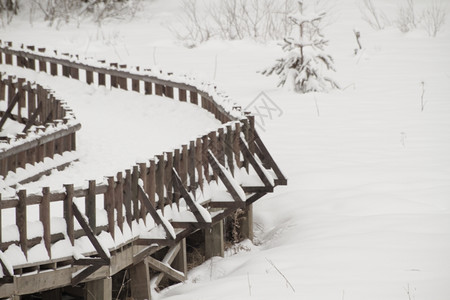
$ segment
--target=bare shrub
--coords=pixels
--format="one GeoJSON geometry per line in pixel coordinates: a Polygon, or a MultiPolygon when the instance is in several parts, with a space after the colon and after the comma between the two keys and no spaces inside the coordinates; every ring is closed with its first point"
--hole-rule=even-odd
{"type": "Polygon", "coordinates": [[[422,21],[421,26],[425,29],[429,36],[435,37],[440,30],[441,30],[443,25],[444,25],[447,14],[447,7],[443,0],[437,1],[438,0],[433,0],[427,8],[425,8],[422,14],[422,21]]]}
{"type": "Polygon", "coordinates": [[[89,18],[100,25],[105,21],[109,19],[123,19],[127,17],[133,17],[138,10],[141,0],[127,0],[123,1],[115,0],[89,0],[85,1],[63,0],[32,0],[34,6],[40,9],[40,11],[44,13],[44,19],[49,22],[50,26],[56,25],[58,27],[64,23],[68,23],[71,21],[75,21],[78,26],[86,19],[89,18]]]}
{"type": "Polygon", "coordinates": [[[14,16],[18,14],[19,8],[19,0],[0,0],[0,17],[2,25],[3,26],[5,26],[5,24],[10,24],[14,16]]]}
{"type": "Polygon", "coordinates": [[[397,18],[395,21],[395,23],[399,30],[404,33],[408,32],[416,28],[419,21],[417,17],[416,18],[415,5],[414,0],[406,0],[406,2],[401,5],[399,5],[397,13],[397,18]]]}
{"type": "Polygon", "coordinates": [[[374,4],[372,0],[363,0],[362,3],[359,8],[362,14],[363,19],[374,29],[377,30],[381,30],[385,28],[387,26],[391,24],[391,22],[384,12],[377,8],[374,4]]]}
{"type": "Polygon", "coordinates": [[[237,40],[247,38],[264,41],[275,39],[279,39],[291,31],[292,27],[287,16],[295,9],[295,0],[224,0],[220,1],[202,0],[183,0],[182,4],[183,12],[179,19],[180,21],[180,26],[171,28],[177,38],[186,42],[191,46],[195,46],[195,44],[204,42],[213,37],[217,37],[225,40],[237,40]]]}

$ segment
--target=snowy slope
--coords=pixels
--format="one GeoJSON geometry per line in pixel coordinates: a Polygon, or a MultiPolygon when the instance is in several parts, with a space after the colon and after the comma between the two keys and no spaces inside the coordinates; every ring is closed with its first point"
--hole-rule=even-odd
{"type": "MultiPolygon", "coordinates": [[[[0,30],[1,39],[74,51],[129,64],[158,64],[161,68],[194,74],[198,77],[215,81],[245,107],[263,90],[278,105],[283,113],[265,121],[264,131],[260,130],[262,138],[289,179],[289,187],[276,189],[276,193],[257,202],[255,209],[256,246],[245,243],[237,253],[224,258],[214,258],[191,272],[187,282],[162,292],[156,298],[169,299],[420,299],[450,300],[450,168],[450,57],[450,20],[437,38],[431,38],[421,29],[402,35],[395,27],[375,32],[361,19],[357,4],[351,0],[340,0],[335,6],[336,22],[327,29],[331,52],[336,60],[337,78],[345,89],[324,94],[297,95],[275,87],[276,78],[266,78],[255,72],[269,66],[281,53],[275,43],[262,44],[249,41],[211,41],[193,49],[182,48],[164,25],[175,20],[178,7],[174,1],[145,2],[146,8],[132,23],[111,24],[98,29],[94,24],[82,24],[81,29],[66,25],[57,32],[36,21],[31,29],[26,17],[0,30]],[[353,53],[356,43],[353,33],[354,28],[361,30],[363,50],[357,57],[353,53]],[[425,109],[421,111],[422,81],[425,85],[425,109]]],[[[384,0],[376,2],[387,10],[396,8],[391,1],[384,0]]],[[[131,132],[139,126],[127,120],[131,132]]],[[[127,143],[117,143],[125,148],[129,149],[127,143]]],[[[108,95],[110,91],[94,91],[108,95]]]]}

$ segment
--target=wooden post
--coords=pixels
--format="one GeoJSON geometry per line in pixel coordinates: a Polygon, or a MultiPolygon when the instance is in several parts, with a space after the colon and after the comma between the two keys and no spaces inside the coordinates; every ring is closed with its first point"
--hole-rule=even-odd
{"type": "Polygon", "coordinates": [[[117,213],[117,224],[120,230],[123,232],[123,189],[124,183],[123,176],[122,172],[118,172],[117,175],[117,182],[114,193],[116,194],[114,195],[115,201],[115,206],[117,213]]]}
{"type": "Polygon", "coordinates": [[[182,182],[185,186],[188,186],[188,154],[189,156],[188,146],[186,145],[182,145],[182,148],[180,166],[179,175],[182,182]]]}
{"type": "Polygon", "coordinates": [[[252,241],[253,241],[254,236],[253,227],[253,204],[249,204],[251,205],[248,205],[244,212],[244,214],[241,219],[240,228],[241,234],[243,238],[246,238],[252,241]]]}
{"type": "Polygon", "coordinates": [[[133,204],[133,219],[138,220],[140,216],[139,206],[138,195],[138,187],[139,169],[137,165],[135,165],[134,167],[133,165],[133,170],[131,178],[131,200],[133,204]]]}
{"type": "Polygon", "coordinates": [[[247,116],[248,120],[248,134],[247,141],[249,149],[252,155],[256,154],[255,153],[255,133],[254,135],[255,129],[255,120],[253,115],[249,115],[247,116]]]}
{"type": "MultiPolygon", "coordinates": [[[[139,163],[139,178],[142,180],[144,192],[145,190],[147,194],[148,193],[147,184],[147,167],[146,163],[139,163]]],[[[141,202],[140,215],[140,217],[144,220],[146,219],[147,209],[146,211],[145,204],[144,206],[141,202]]]]}
{"type": "MultiPolygon", "coordinates": [[[[41,59],[39,61],[39,70],[40,72],[44,72],[47,73],[47,62],[45,60],[41,59]]],[[[45,48],[39,48],[38,51],[42,53],[45,52],[45,48]]]]}
{"type": "MultiPolygon", "coordinates": [[[[177,172],[180,177],[181,156],[181,153],[179,148],[174,150],[173,163],[173,167],[177,172]]],[[[179,206],[180,192],[175,189],[174,188],[173,199],[173,203],[174,201],[177,205],[177,206],[179,210],[179,206]]]]}
{"type": "Polygon", "coordinates": [[[114,216],[115,200],[115,195],[114,190],[115,184],[113,175],[107,178],[107,180],[108,184],[106,193],[104,195],[104,207],[107,213],[108,225],[108,230],[114,240],[115,237],[115,220],[114,216]]]}
{"type": "Polygon", "coordinates": [[[149,172],[147,177],[147,181],[148,193],[150,201],[153,207],[155,207],[156,203],[155,199],[156,189],[156,167],[155,160],[151,158],[150,163],[149,172]]]}
{"type": "Polygon", "coordinates": [[[164,195],[164,178],[165,180],[164,173],[165,162],[164,159],[164,155],[158,155],[157,158],[158,160],[156,172],[156,193],[158,196],[158,207],[163,213],[164,211],[165,202],[164,195]]]}
{"type": "Polygon", "coordinates": [[[165,96],[166,96],[173,99],[174,98],[173,87],[169,86],[166,85],[165,88],[165,96]]]}
{"type": "Polygon", "coordinates": [[[187,98],[186,90],[180,88],[178,89],[179,93],[179,101],[186,102],[187,98]]]}
{"type": "Polygon", "coordinates": [[[194,194],[194,198],[195,196],[196,183],[195,176],[195,155],[196,151],[195,147],[195,143],[194,141],[190,141],[189,148],[188,172],[189,178],[189,187],[190,191],[194,194]]]}
{"type": "Polygon", "coordinates": [[[98,85],[101,86],[106,86],[106,77],[104,73],[100,73],[99,71],[98,76],[98,85]]]}
{"type": "Polygon", "coordinates": [[[52,76],[57,76],[58,74],[58,68],[56,63],[52,63],[51,61],[50,66],[50,72],[52,76]]]}
{"type": "MultiPolygon", "coordinates": [[[[12,65],[13,59],[12,60],[12,55],[10,54],[5,53],[5,64],[10,65],[12,65]]],[[[12,42],[4,42],[6,43],[8,47],[12,47],[12,42]]]]}
{"type": "Polygon", "coordinates": [[[89,225],[94,234],[96,233],[96,196],[95,192],[96,188],[96,181],[94,180],[89,180],[88,186],[87,195],[85,198],[85,213],[89,221],[89,225]]]}
{"type": "Polygon", "coordinates": [[[198,180],[197,181],[199,186],[202,190],[203,191],[203,165],[202,140],[201,138],[197,138],[196,140],[195,153],[195,166],[197,173],[198,180]]]}
{"type": "Polygon", "coordinates": [[[194,91],[190,91],[190,101],[192,104],[196,104],[197,106],[198,102],[198,94],[195,92],[194,91]]]}
{"type": "Polygon", "coordinates": [[[165,184],[167,195],[167,204],[172,205],[173,201],[173,185],[172,178],[173,158],[173,153],[171,152],[165,152],[166,158],[167,160],[165,164],[165,169],[164,173],[165,179],[165,184]]]}
{"type": "Polygon", "coordinates": [[[128,170],[125,170],[126,175],[124,185],[124,201],[126,220],[131,230],[132,226],[132,221],[133,219],[131,207],[131,170],[127,169],[128,170]]]}
{"type": "Polygon", "coordinates": [[[205,229],[205,260],[209,259],[215,256],[219,256],[224,257],[224,237],[223,224],[223,220],[221,220],[215,224],[210,227],[212,228],[205,229]]]}
{"type": "Polygon", "coordinates": [[[44,187],[42,190],[43,197],[41,203],[39,207],[40,211],[39,215],[43,228],[43,241],[49,257],[51,260],[51,239],[50,220],[51,216],[50,211],[50,202],[49,197],[50,191],[49,187],[44,187]]]}
{"type": "Polygon", "coordinates": [[[132,299],[137,300],[150,300],[151,298],[150,276],[149,267],[145,259],[134,266],[130,267],[130,273],[131,295],[132,299]]]}
{"type": "Polygon", "coordinates": [[[66,193],[66,197],[64,201],[64,216],[66,223],[67,230],[67,234],[72,245],[74,245],[74,222],[73,211],[73,207],[72,203],[73,203],[74,188],[73,184],[66,184],[68,185],[64,185],[64,186],[66,193]]]}
{"type": "Polygon", "coordinates": [[[16,224],[19,230],[19,238],[21,249],[27,259],[27,253],[28,249],[27,240],[28,242],[27,235],[27,207],[26,202],[27,194],[26,190],[19,190],[18,195],[19,201],[16,207],[16,224]]]}
{"type": "MultiPolygon", "coordinates": [[[[217,136],[215,131],[213,131],[208,134],[209,140],[209,149],[211,150],[215,157],[217,157],[217,136]]],[[[214,173],[213,178],[217,183],[218,179],[218,175],[215,171],[214,173]]]]}
{"type": "Polygon", "coordinates": [[[71,67],[70,72],[70,74],[71,78],[76,79],[78,80],[79,78],[79,69],[76,67],[71,67]]]}
{"type": "Polygon", "coordinates": [[[145,94],[148,95],[152,94],[152,84],[151,82],[147,82],[147,80],[144,84],[145,94]]]}
{"type": "Polygon", "coordinates": [[[184,273],[186,277],[187,275],[187,259],[186,244],[186,240],[185,238],[180,241],[180,250],[174,260],[172,264],[173,267],[177,270],[184,273]]]}
{"type": "Polygon", "coordinates": [[[237,168],[241,168],[242,166],[241,160],[240,157],[240,147],[239,143],[240,137],[240,123],[235,123],[235,130],[233,136],[233,150],[237,168]]]}
{"type": "Polygon", "coordinates": [[[105,300],[111,300],[112,298],[112,279],[111,277],[108,277],[104,278],[86,282],[85,289],[85,299],[88,300],[96,300],[100,299],[105,300]]]}
{"type": "MultiPolygon", "coordinates": [[[[35,70],[36,69],[35,60],[31,58],[28,58],[28,60],[27,67],[33,70],[35,70]]],[[[27,46],[27,47],[29,50],[33,51],[35,50],[35,46],[27,46]]]]}
{"type": "Polygon", "coordinates": [[[87,84],[91,84],[94,83],[93,72],[94,71],[86,70],[86,82],[87,84]]]}
{"type": "Polygon", "coordinates": [[[202,138],[202,158],[204,174],[204,177],[207,183],[209,183],[210,182],[209,165],[207,154],[209,147],[209,142],[208,135],[204,135],[202,138]]]}
{"type": "Polygon", "coordinates": [[[224,166],[225,166],[225,157],[224,155],[225,143],[224,128],[219,128],[218,130],[217,149],[217,158],[220,164],[224,166]]]}
{"type": "Polygon", "coordinates": [[[132,79],[132,90],[136,92],[140,92],[140,81],[136,79],[132,79]]]}
{"type": "Polygon", "coordinates": [[[155,94],[159,96],[162,96],[164,93],[164,86],[160,84],[155,83],[155,94]]]}
{"type": "Polygon", "coordinates": [[[228,167],[232,175],[234,175],[234,169],[233,150],[233,134],[232,127],[231,125],[227,125],[227,131],[225,137],[225,153],[228,167]]]}

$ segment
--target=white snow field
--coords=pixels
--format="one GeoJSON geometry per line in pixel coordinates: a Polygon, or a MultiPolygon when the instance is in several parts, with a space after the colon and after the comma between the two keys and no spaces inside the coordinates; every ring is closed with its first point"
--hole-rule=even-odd
{"type": "MultiPolygon", "coordinates": [[[[143,1],[143,8],[133,20],[111,22],[100,27],[85,21],[77,28],[74,24],[64,25],[58,30],[36,19],[31,27],[27,12],[0,30],[0,39],[61,50],[133,65],[156,65],[165,70],[191,74],[201,79],[214,81],[244,107],[256,108],[260,101],[251,102],[262,91],[281,109],[270,117],[256,118],[262,128],[259,132],[271,153],[289,179],[288,186],[257,202],[254,209],[256,234],[254,245],[248,241],[228,252],[225,258],[215,258],[192,270],[186,282],[154,294],[155,299],[237,299],[380,300],[450,300],[450,55],[450,19],[434,39],[421,28],[402,34],[394,25],[377,32],[362,20],[358,0],[337,0],[332,11],[336,21],[324,31],[330,42],[329,51],[334,57],[337,70],[336,78],[344,89],[330,92],[301,95],[276,87],[277,77],[264,77],[256,72],[272,64],[282,53],[275,42],[233,41],[211,40],[192,49],[184,48],[167,29],[167,25],[177,23],[180,1],[143,1]],[[356,41],[352,29],[361,31],[363,50],[355,56],[356,41]],[[426,104],[422,112],[421,94],[426,104]]],[[[132,134],[141,128],[147,117],[144,113],[134,114],[125,103],[121,111],[110,110],[102,104],[112,100],[120,105],[120,92],[86,87],[93,95],[90,105],[77,105],[75,101],[70,103],[83,126],[84,138],[79,140],[80,154],[95,152],[96,137],[101,133],[86,133],[88,126],[100,126],[103,120],[89,119],[95,109],[102,109],[114,125],[132,134]]],[[[137,106],[152,105],[165,126],[175,125],[184,129],[195,118],[209,118],[203,113],[170,116],[172,109],[185,110],[156,98],[147,104],[133,98],[137,106]]],[[[148,145],[114,140],[114,150],[136,156],[113,160],[118,170],[138,159],[145,158],[148,145]]],[[[67,99],[78,84],[54,77],[50,83],[57,93],[67,99]]],[[[394,17],[398,1],[379,0],[375,4],[394,17]]],[[[88,168],[104,168],[107,176],[111,162],[89,161],[88,168]]],[[[161,137],[157,131],[148,134],[157,152],[161,137]]],[[[171,139],[184,143],[190,138],[185,132],[171,139]]],[[[74,170],[73,179],[88,175],[79,170],[74,170]]],[[[429,1],[416,0],[418,8],[426,6],[429,1]]],[[[206,127],[215,126],[209,121],[198,121],[206,127]]],[[[36,80],[49,80],[39,75],[36,80]]]]}

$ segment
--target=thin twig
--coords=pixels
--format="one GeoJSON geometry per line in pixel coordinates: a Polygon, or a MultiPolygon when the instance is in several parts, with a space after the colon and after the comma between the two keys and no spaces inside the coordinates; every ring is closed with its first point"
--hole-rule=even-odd
{"type": "Polygon", "coordinates": [[[290,287],[293,291],[295,294],[295,290],[293,286],[288,279],[275,265],[270,259],[266,258],[265,258],[275,269],[285,280],[286,282],[290,287]]]}

